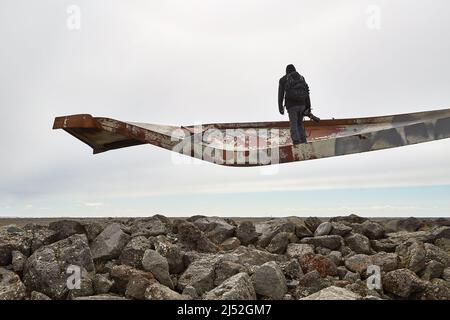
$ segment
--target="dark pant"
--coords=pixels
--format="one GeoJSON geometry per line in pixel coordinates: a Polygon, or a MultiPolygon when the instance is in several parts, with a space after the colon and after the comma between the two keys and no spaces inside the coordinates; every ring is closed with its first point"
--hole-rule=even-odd
{"type": "Polygon", "coordinates": [[[306,143],[306,135],[305,130],[303,125],[303,121],[304,113],[307,107],[303,106],[292,106],[287,109],[289,116],[291,137],[294,144],[306,143]]]}

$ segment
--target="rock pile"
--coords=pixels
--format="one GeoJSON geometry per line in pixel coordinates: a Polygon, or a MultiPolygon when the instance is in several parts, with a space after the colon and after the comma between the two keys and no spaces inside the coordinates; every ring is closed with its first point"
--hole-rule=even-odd
{"type": "Polygon", "coordinates": [[[450,219],[368,219],[353,215],[328,219],[292,217],[266,220],[241,221],[216,217],[194,216],[187,219],[169,219],[160,215],[148,218],[85,220],[58,220],[47,225],[28,224],[23,227],[8,225],[0,227],[0,300],[21,300],[71,299],[78,300],[126,299],[169,299],[180,300],[213,299],[228,300],[283,299],[287,300],[350,299],[417,299],[450,300],[450,219]]]}

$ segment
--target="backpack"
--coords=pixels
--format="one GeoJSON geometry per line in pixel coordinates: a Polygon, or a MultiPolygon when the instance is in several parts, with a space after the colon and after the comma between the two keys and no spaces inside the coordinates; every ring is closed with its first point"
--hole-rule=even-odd
{"type": "Polygon", "coordinates": [[[303,76],[302,76],[296,72],[295,72],[288,74],[286,77],[285,91],[286,93],[285,98],[290,100],[299,101],[305,101],[309,94],[309,88],[303,76]],[[294,79],[295,74],[299,76],[300,79],[294,79]]]}

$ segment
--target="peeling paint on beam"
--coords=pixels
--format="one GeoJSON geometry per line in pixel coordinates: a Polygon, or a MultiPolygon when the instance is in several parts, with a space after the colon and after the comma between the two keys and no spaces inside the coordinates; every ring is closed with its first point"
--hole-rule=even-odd
{"type": "Polygon", "coordinates": [[[450,109],[376,117],[322,120],[319,124],[305,120],[305,129],[308,137],[306,144],[292,146],[288,122],[262,122],[205,124],[201,126],[173,126],[119,121],[114,119],[92,116],[88,114],[72,115],[55,118],[53,129],[62,129],[91,147],[95,153],[144,144],[149,144],[218,164],[229,166],[258,166],[323,158],[392,148],[448,138],[450,137],[450,109]]]}

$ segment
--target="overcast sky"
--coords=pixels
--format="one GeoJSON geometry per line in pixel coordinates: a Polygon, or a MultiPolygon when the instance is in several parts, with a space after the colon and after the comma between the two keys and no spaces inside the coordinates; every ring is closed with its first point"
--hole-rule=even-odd
{"type": "Polygon", "coordinates": [[[198,123],[287,120],[279,114],[277,106],[277,85],[287,63],[294,63],[310,84],[314,112],[322,118],[364,117],[447,108],[450,101],[450,4],[448,0],[420,1],[398,0],[287,1],[239,0],[117,1],[81,0],[63,1],[1,0],[0,6],[0,137],[2,144],[0,163],[0,216],[86,216],[151,215],[157,213],[175,216],[196,214],[238,216],[334,215],[354,213],[367,216],[450,216],[450,139],[388,150],[262,168],[227,168],[190,159],[150,145],[140,146],[93,155],[90,148],[62,131],[51,131],[54,116],[83,113],[130,121],[177,125],[188,125],[198,123]],[[73,24],[77,9],[80,14],[80,29],[73,24]]]}

